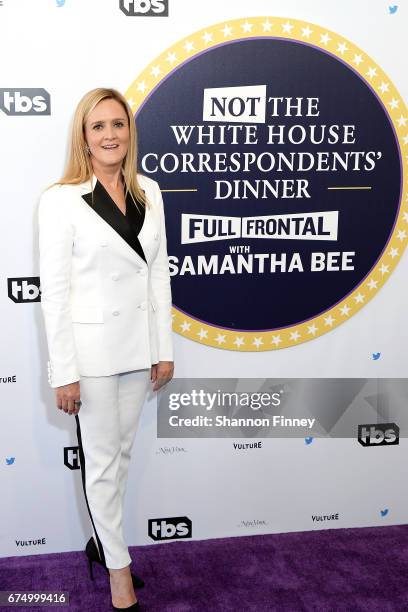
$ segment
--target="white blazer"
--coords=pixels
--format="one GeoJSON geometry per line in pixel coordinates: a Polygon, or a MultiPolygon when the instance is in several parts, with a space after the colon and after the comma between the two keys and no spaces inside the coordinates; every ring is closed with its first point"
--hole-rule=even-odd
{"type": "Polygon", "coordinates": [[[158,183],[143,175],[138,175],[139,184],[144,191],[150,205],[146,206],[144,222],[138,237],[148,263],[81,196],[90,192],[96,183],[96,177],[79,185],[56,185],[44,192],[39,204],[39,229],[41,304],[44,317],[49,352],[48,381],[53,388],[77,381],[83,376],[104,376],[132,370],[149,368],[156,362],[173,360],[171,303],[172,304],[163,201],[158,183]]]}

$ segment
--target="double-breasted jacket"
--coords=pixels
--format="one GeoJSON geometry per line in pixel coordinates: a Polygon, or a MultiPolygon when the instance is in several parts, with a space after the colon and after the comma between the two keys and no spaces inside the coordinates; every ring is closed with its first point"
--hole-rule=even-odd
{"type": "Polygon", "coordinates": [[[147,206],[138,210],[130,195],[126,199],[126,216],[121,212],[102,185],[94,176],[87,182],[77,185],[54,185],[42,194],[39,207],[39,231],[41,304],[44,317],[49,354],[48,377],[51,386],[56,387],[80,380],[80,376],[105,376],[128,371],[147,368],[159,361],[173,361],[171,298],[171,292],[163,202],[158,182],[138,173],[138,181],[146,196],[147,206]]]}

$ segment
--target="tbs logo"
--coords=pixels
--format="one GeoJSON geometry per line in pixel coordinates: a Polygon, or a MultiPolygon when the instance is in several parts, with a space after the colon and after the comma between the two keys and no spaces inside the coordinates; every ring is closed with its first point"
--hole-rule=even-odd
{"type": "Polygon", "coordinates": [[[169,0],[120,0],[119,5],[120,10],[127,16],[168,16],[169,12],[168,4],[169,0]]]}
{"type": "Polygon", "coordinates": [[[40,277],[27,277],[25,278],[8,278],[8,296],[14,303],[19,303],[40,302],[40,277]]]}
{"type": "Polygon", "coordinates": [[[80,469],[79,449],[78,445],[73,447],[64,447],[64,465],[71,470],[76,470],[80,469]]]}
{"type": "Polygon", "coordinates": [[[190,538],[192,537],[192,522],[187,516],[182,517],[160,518],[154,519],[149,519],[148,524],[148,533],[151,538],[156,541],[165,540],[170,540],[190,538]]]}
{"type": "Polygon", "coordinates": [[[51,110],[50,95],[45,89],[41,88],[21,89],[6,88],[0,90],[0,108],[8,115],[51,115],[51,110]]]}
{"type": "Polygon", "coordinates": [[[393,445],[399,444],[399,427],[394,423],[388,423],[384,424],[375,424],[359,425],[358,430],[358,440],[361,445],[366,447],[370,446],[393,445]]]}

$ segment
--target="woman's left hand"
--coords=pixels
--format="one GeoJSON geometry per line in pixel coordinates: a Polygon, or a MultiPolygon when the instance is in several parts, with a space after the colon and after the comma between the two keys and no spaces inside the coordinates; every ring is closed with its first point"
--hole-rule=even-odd
{"type": "Polygon", "coordinates": [[[151,382],[153,382],[153,391],[156,391],[162,387],[168,382],[172,379],[174,371],[174,361],[161,361],[157,364],[151,366],[151,382]]]}

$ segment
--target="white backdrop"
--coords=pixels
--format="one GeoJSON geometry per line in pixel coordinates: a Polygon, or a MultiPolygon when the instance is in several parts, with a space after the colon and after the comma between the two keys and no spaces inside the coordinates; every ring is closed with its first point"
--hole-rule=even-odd
{"type": "MultiPolygon", "coordinates": [[[[189,0],[170,0],[169,18],[126,18],[118,8],[118,0],[68,0],[60,8],[51,0],[4,0],[0,10],[1,88],[44,88],[51,94],[51,116],[11,117],[0,111],[1,146],[2,267],[0,377],[0,438],[1,450],[0,473],[3,502],[0,509],[0,556],[79,550],[90,534],[79,471],[67,469],[63,462],[63,448],[76,445],[74,420],[54,409],[53,392],[48,388],[46,368],[47,354],[39,302],[15,304],[7,295],[7,278],[38,277],[36,208],[41,190],[62,175],[69,127],[73,109],[84,92],[98,86],[111,86],[125,92],[133,80],[159,53],[196,30],[232,19],[266,15],[302,19],[335,31],[358,45],[381,66],[406,100],[408,87],[405,63],[406,9],[401,5],[396,15],[389,15],[387,3],[379,0],[342,1],[304,0],[246,0],[193,2],[189,0]]],[[[406,492],[408,477],[406,438],[392,448],[367,451],[351,439],[328,440],[316,439],[310,448],[302,439],[283,440],[264,439],[260,449],[234,450],[232,439],[175,440],[157,439],[155,405],[151,399],[145,407],[135,445],[129,480],[125,526],[129,545],[152,543],[147,531],[148,518],[188,516],[192,521],[194,539],[274,532],[405,523],[407,519],[406,492]],[[312,515],[339,514],[336,521],[313,522],[312,515]]],[[[255,377],[259,378],[312,377],[407,377],[406,343],[408,258],[406,254],[380,293],[347,323],[313,341],[283,350],[258,353],[232,352],[205,346],[174,334],[177,377],[255,377]],[[371,354],[380,350],[382,359],[373,362],[371,354]]]]}

